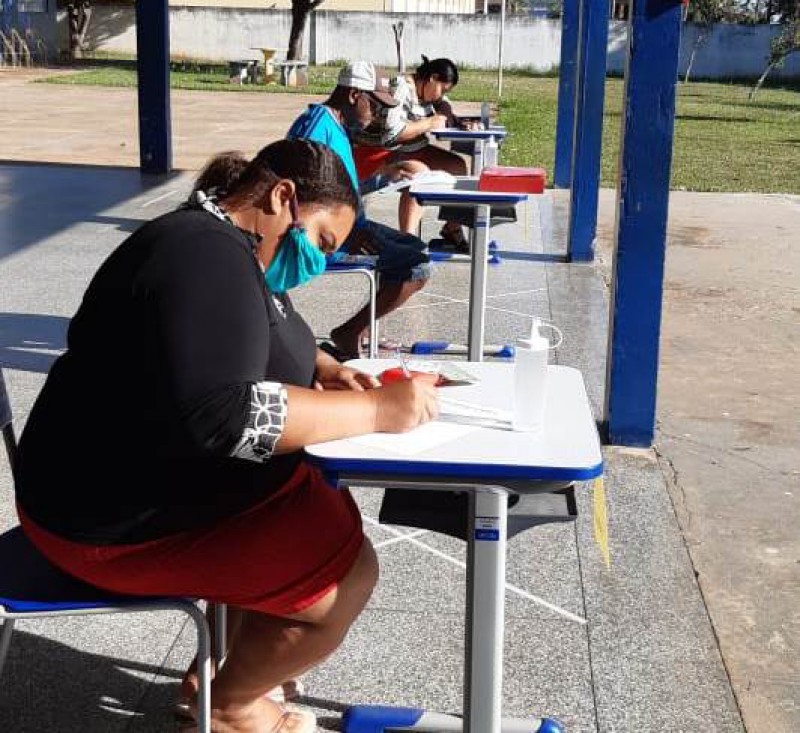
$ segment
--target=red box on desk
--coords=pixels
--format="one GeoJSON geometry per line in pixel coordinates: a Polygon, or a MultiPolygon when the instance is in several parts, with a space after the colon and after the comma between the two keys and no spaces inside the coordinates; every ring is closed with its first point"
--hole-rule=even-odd
{"type": "Polygon", "coordinates": [[[484,168],[481,173],[478,184],[478,190],[485,191],[540,194],[544,192],[546,181],[546,171],[541,168],[494,166],[484,168]]]}

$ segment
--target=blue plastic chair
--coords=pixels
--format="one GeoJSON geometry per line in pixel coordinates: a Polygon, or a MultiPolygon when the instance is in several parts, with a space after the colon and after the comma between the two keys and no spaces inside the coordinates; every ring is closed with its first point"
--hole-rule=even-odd
{"type": "Polygon", "coordinates": [[[365,277],[368,283],[370,317],[369,322],[369,343],[368,352],[369,358],[377,358],[378,352],[378,339],[376,311],[376,303],[378,284],[376,265],[376,257],[368,255],[328,255],[324,275],[345,274],[356,274],[365,277]]]}
{"type": "MultiPolygon", "coordinates": [[[[163,597],[138,597],[112,594],[84,583],[66,574],[51,564],[28,540],[20,526],[0,534],[0,649],[0,675],[6,660],[15,621],[62,616],[90,616],[102,614],[150,612],[164,610],[185,612],[194,621],[197,631],[197,652],[199,685],[198,702],[198,732],[210,733],[210,685],[211,639],[205,616],[192,599],[163,597]]],[[[16,440],[13,428],[11,407],[2,372],[0,368],[0,426],[13,475],[16,453],[16,440]]],[[[224,616],[224,606],[217,607],[217,622],[224,616]]]]}

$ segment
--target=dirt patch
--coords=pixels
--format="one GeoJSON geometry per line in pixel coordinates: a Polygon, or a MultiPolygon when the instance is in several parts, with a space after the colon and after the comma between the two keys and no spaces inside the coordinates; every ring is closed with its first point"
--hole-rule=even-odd
{"type": "Polygon", "coordinates": [[[719,242],[715,240],[711,230],[705,227],[696,226],[674,225],[669,227],[667,239],[669,246],[704,248],[718,248],[721,246],[719,242]]]}

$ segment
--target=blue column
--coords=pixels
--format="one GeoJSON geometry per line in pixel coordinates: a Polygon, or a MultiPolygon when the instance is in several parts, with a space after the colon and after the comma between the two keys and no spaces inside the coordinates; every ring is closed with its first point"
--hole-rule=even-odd
{"type": "Polygon", "coordinates": [[[654,436],[661,310],[670,177],[681,22],[681,0],[635,0],[632,5],[627,55],[623,137],[618,188],[616,239],[606,394],[606,418],[611,444],[649,446],[654,436]]]}
{"type": "Polygon", "coordinates": [[[172,168],[171,123],[169,76],[169,15],[168,0],[136,0],[137,57],[140,163],[141,171],[149,173],[168,173],[172,168]]]}
{"type": "Polygon", "coordinates": [[[610,15],[609,4],[606,0],[580,0],[579,47],[576,80],[576,98],[571,187],[568,256],[569,261],[592,261],[594,257],[602,141],[602,132],[608,33],[610,15]]]}
{"type": "Polygon", "coordinates": [[[575,90],[578,49],[579,15],[579,0],[564,0],[562,8],[561,29],[561,46],[559,72],[558,111],[556,133],[555,160],[553,178],[554,185],[561,188],[569,188],[571,184],[573,141],[575,113],[575,90]]]}

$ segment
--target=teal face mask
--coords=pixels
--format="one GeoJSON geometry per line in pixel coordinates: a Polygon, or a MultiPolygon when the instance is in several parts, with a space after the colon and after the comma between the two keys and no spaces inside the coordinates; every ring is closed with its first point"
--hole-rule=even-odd
{"type": "Polygon", "coordinates": [[[280,241],[279,247],[265,274],[265,281],[269,290],[274,293],[282,293],[306,283],[325,272],[326,258],[317,245],[311,241],[299,220],[296,200],[292,200],[291,207],[293,222],[290,228],[280,241]]]}

